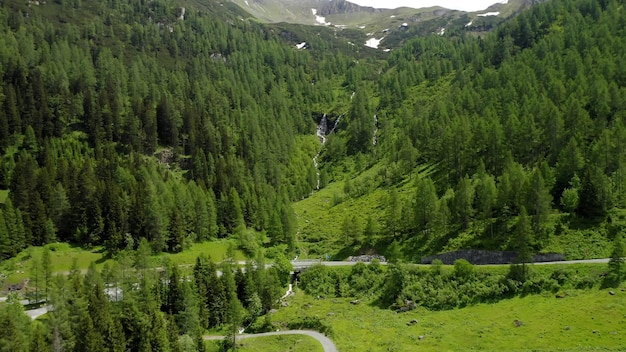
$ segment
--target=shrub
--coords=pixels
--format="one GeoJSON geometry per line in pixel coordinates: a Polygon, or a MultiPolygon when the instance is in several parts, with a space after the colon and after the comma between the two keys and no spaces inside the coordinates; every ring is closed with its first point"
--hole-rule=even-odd
{"type": "Polygon", "coordinates": [[[560,286],[562,286],[567,282],[570,280],[571,272],[571,270],[560,268],[562,269],[557,269],[552,273],[550,277],[551,279],[556,281],[560,286]]]}
{"type": "Polygon", "coordinates": [[[329,271],[328,267],[320,265],[314,265],[300,275],[301,287],[307,294],[314,296],[330,296],[335,294],[335,280],[329,271]]]}
{"type": "Polygon", "coordinates": [[[293,330],[297,330],[308,329],[317,331],[326,335],[327,336],[333,336],[333,331],[331,326],[323,322],[317,317],[304,317],[295,321],[288,323],[288,329],[293,330]]]}
{"type": "Polygon", "coordinates": [[[474,274],[474,269],[473,265],[466,260],[464,259],[457,259],[454,263],[454,274],[457,278],[465,280],[469,280],[474,274]]]}

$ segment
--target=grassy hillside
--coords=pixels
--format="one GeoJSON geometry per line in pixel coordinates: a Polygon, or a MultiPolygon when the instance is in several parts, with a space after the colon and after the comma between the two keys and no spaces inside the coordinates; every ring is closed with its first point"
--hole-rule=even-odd
{"type": "Polygon", "coordinates": [[[279,324],[305,317],[315,317],[333,328],[332,337],[340,351],[416,351],[448,351],[471,350],[505,351],[621,351],[626,343],[626,293],[623,288],[610,295],[607,290],[570,290],[566,298],[556,298],[551,294],[518,297],[492,304],[481,304],[466,308],[436,312],[423,310],[401,313],[380,309],[366,301],[356,305],[350,304],[351,299],[316,299],[299,292],[291,299],[289,307],[283,308],[272,317],[274,323],[279,324]],[[413,325],[407,324],[415,319],[419,322],[413,325]]]}
{"type": "MultiPolygon", "coordinates": [[[[274,352],[279,351],[284,352],[288,352],[292,351],[297,352],[319,352],[323,351],[322,347],[319,342],[309,336],[291,335],[287,335],[285,336],[274,336],[251,338],[241,340],[237,345],[237,351],[244,352],[274,352]]],[[[216,352],[220,351],[219,344],[218,342],[211,341],[206,342],[207,352],[216,352]]]]}
{"type": "MultiPolygon", "coordinates": [[[[63,274],[70,271],[75,261],[78,269],[86,270],[92,262],[96,264],[96,268],[101,269],[106,265],[112,265],[114,260],[107,256],[106,251],[101,247],[86,249],[63,243],[53,243],[44,246],[50,250],[51,270],[53,274],[63,274]]],[[[174,254],[166,253],[159,255],[155,255],[150,258],[153,264],[157,266],[166,261],[179,265],[193,265],[200,254],[205,254],[211,257],[216,262],[223,260],[226,256],[229,246],[236,246],[236,242],[231,240],[197,243],[192,245],[183,252],[174,254]]],[[[10,259],[0,262],[0,273],[6,276],[0,283],[0,290],[4,289],[7,285],[19,282],[26,278],[32,279],[28,286],[36,285],[33,281],[34,273],[33,269],[34,259],[40,262],[44,247],[29,247],[10,259]]],[[[245,256],[241,251],[235,250],[235,260],[246,260],[245,256]]],[[[131,264],[134,260],[134,253],[129,253],[131,264]]]]}

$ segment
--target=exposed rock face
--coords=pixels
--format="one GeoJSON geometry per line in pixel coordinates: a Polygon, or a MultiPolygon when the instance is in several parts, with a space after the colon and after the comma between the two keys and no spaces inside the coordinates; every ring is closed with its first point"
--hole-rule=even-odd
{"type": "MultiPolygon", "coordinates": [[[[474,264],[509,264],[514,263],[518,253],[507,251],[468,250],[459,250],[454,252],[450,252],[422,258],[421,261],[422,264],[429,264],[435,259],[440,259],[445,264],[453,264],[456,259],[465,259],[474,264]]],[[[562,254],[556,253],[551,253],[547,254],[537,254],[534,258],[534,262],[562,261],[564,257],[562,254]]]]}
{"type": "Polygon", "coordinates": [[[380,255],[361,255],[359,256],[352,256],[348,257],[347,261],[354,262],[372,262],[373,260],[377,260],[381,262],[386,262],[386,258],[384,256],[380,255]]]}
{"type": "Polygon", "coordinates": [[[381,10],[370,7],[363,7],[353,3],[343,0],[337,0],[335,1],[329,1],[322,5],[318,13],[321,16],[326,16],[336,14],[352,13],[361,12],[368,12],[370,13],[381,12],[381,10]]]}

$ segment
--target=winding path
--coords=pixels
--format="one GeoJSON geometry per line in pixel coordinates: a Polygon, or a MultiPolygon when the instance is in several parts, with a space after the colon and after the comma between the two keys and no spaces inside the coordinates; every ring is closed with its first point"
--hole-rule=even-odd
{"type": "MultiPolygon", "coordinates": [[[[325,352],[338,352],[336,345],[327,337],[323,334],[316,331],[308,330],[286,330],[284,331],[280,331],[263,333],[253,334],[246,334],[236,335],[236,339],[239,340],[247,338],[261,337],[266,336],[289,335],[304,335],[309,336],[315,339],[320,342],[325,352]]],[[[212,336],[207,335],[203,336],[203,340],[221,340],[225,338],[225,336],[212,336]]]]}

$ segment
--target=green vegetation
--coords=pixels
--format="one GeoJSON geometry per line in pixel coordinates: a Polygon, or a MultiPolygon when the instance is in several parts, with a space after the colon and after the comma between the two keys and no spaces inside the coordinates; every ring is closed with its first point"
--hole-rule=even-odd
{"type": "MultiPolygon", "coordinates": [[[[323,350],[319,342],[309,336],[291,335],[285,335],[281,336],[273,336],[249,338],[238,341],[237,351],[246,352],[271,352],[282,351],[287,352],[291,351],[298,352],[321,352],[323,350]]],[[[218,343],[214,342],[207,342],[207,352],[219,351],[218,343]]]]}
{"type": "MultiPolygon", "coordinates": [[[[335,297],[339,303],[358,295],[357,309],[343,313],[352,323],[323,314],[276,321],[280,326],[316,328],[337,336],[344,350],[367,350],[347,332],[352,327],[372,349],[400,350],[432,340],[434,349],[468,347],[507,350],[505,335],[526,337],[509,339],[509,348],[542,348],[540,336],[572,349],[600,346],[617,349],[622,329],[624,267],[623,258],[626,227],[626,33],[623,2],[615,0],[549,0],[533,6],[478,38],[462,17],[445,35],[418,35],[387,55],[340,42],[331,28],[262,23],[248,18],[236,4],[207,1],[132,0],[26,2],[6,0],[0,2],[0,265],[10,284],[29,278],[26,292],[49,299],[55,309],[41,322],[26,321],[14,297],[0,307],[0,340],[12,350],[200,350],[202,332],[210,328],[230,335],[221,348],[230,349],[236,330],[274,308],[288,283],[292,256],[342,259],[357,253],[385,254],[394,265],[357,265],[351,268],[312,268],[301,275],[301,287],[312,296],[335,297]],[[462,259],[453,266],[418,267],[408,264],[430,254],[464,248],[516,251],[518,265],[478,269],[462,259]],[[376,341],[367,316],[354,321],[360,309],[386,319],[391,309],[415,311],[433,319],[413,327],[418,333],[397,338],[402,313],[391,319],[392,326],[374,325],[393,340],[376,341]],[[436,324],[459,325],[448,321],[450,312],[481,312],[497,306],[509,309],[489,325],[471,326],[485,318],[469,316],[458,340],[448,339],[436,324]],[[546,268],[529,264],[534,253],[559,251],[568,259],[611,257],[610,265],[546,268]],[[549,311],[527,311],[527,301],[542,309],[552,300],[565,318],[558,332],[538,323],[549,311]],[[495,334],[487,342],[463,341],[482,332],[495,334]],[[255,258],[241,270],[227,259],[255,258]],[[575,303],[593,322],[569,312],[575,303]],[[602,317],[609,317],[616,328],[611,330],[602,317]],[[306,40],[306,51],[293,47],[306,40]],[[266,256],[276,266],[265,269],[266,256]],[[596,287],[614,290],[612,296],[596,287]]],[[[273,326],[270,318],[254,325],[265,331],[273,326]]],[[[497,24],[487,20],[477,25],[487,29],[497,24]]],[[[358,40],[360,33],[348,29],[346,35],[358,40]]]]}
{"type": "Polygon", "coordinates": [[[380,309],[364,300],[358,305],[349,304],[352,298],[316,299],[299,291],[290,301],[290,306],[282,309],[271,318],[277,324],[286,323],[304,316],[316,317],[332,327],[334,341],[340,351],[413,351],[417,348],[426,351],[488,350],[493,351],[509,350],[522,351],[584,351],[588,350],[621,351],[625,343],[626,321],[623,314],[626,308],[626,300],[622,291],[618,291],[615,296],[609,295],[607,290],[568,290],[566,298],[557,298],[552,294],[517,297],[495,303],[484,303],[469,307],[444,311],[430,311],[425,308],[403,313],[380,309]],[[409,324],[414,319],[419,321],[413,325],[409,324]]]}
{"type": "MultiPolygon", "coordinates": [[[[554,294],[566,289],[579,289],[606,286],[607,269],[606,265],[544,266],[523,263],[509,266],[480,266],[476,268],[464,259],[458,259],[453,267],[447,268],[438,264],[431,266],[419,266],[403,264],[394,264],[384,268],[377,264],[367,265],[360,263],[352,267],[335,268],[320,266],[314,266],[300,275],[301,283],[300,287],[308,294],[315,297],[348,297],[375,298],[377,306],[403,311],[421,307],[432,310],[445,310],[487,302],[496,302],[510,297],[548,292],[554,294]]],[[[618,285],[623,274],[615,276],[618,285]]]]}
{"type": "Polygon", "coordinates": [[[84,276],[76,265],[67,273],[52,275],[46,252],[42,254],[41,265],[33,265],[30,279],[36,287],[35,300],[45,297],[54,308],[46,314],[46,318],[34,322],[23,313],[23,308],[15,295],[10,296],[7,302],[0,304],[0,325],[7,327],[0,332],[0,346],[12,346],[12,351],[30,351],[41,342],[35,338],[35,333],[50,334],[55,340],[47,341],[43,336],[41,348],[47,352],[52,341],[63,349],[89,352],[97,350],[117,351],[134,350],[197,350],[203,346],[202,333],[208,329],[218,329],[230,332],[235,331],[242,325],[251,323],[263,313],[276,308],[289,274],[289,269],[265,268],[261,256],[255,268],[251,262],[247,263],[245,272],[228,261],[217,265],[204,254],[196,258],[190,275],[183,274],[178,265],[155,267],[149,258],[150,244],[143,239],[131,260],[122,259],[104,265],[101,271],[92,263],[84,276]]]}
{"type": "MultiPolygon", "coordinates": [[[[107,257],[103,247],[98,247],[88,250],[82,248],[74,247],[64,243],[55,243],[40,247],[29,247],[13,258],[0,262],[0,273],[6,275],[3,284],[11,284],[19,282],[26,278],[33,277],[33,258],[41,258],[45,248],[50,251],[51,272],[55,274],[67,274],[75,267],[82,271],[86,271],[92,262],[100,270],[106,265],[114,265],[114,260],[107,257]]],[[[220,240],[194,244],[184,252],[173,254],[152,255],[150,261],[156,264],[170,263],[175,265],[192,266],[200,254],[206,255],[216,261],[221,261],[226,258],[229,247],[236,246],[235,241],[227,240],[220,240]]],[[[241,261],[246,259],[242,251],[236,250],[234,260],[241,261]]],[[[128,255],[134,256],[134,254],[128,253],[128,255]]]]}

